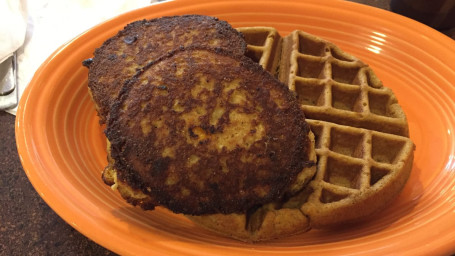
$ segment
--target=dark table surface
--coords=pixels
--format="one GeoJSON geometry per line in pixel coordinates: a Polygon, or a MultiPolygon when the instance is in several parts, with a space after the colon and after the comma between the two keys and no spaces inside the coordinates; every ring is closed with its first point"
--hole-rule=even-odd
{"type": "MultiPolygon", "coordinates": [[[[14,128],[15,116],[0,111],[0,169],[1,173],[0,184],[0,255],[115,255],[115,254],[93,242],[74,229],[63,220],[42,200],[29,181],[21,165],[16,146],[14,128]]],[[[355,0],[357,2],[389,10],[390,0],[355,0]]]]}

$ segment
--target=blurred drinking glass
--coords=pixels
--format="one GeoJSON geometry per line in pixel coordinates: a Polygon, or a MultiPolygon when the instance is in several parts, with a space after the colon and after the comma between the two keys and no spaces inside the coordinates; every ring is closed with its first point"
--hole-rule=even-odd
{"type": "Polygon", "coordinates": [[[434,28],[438,30],[447,30],[455,28],[455,0],[391,0],[391,10],[396,13],[403,15],[418,21],[434,28]]]}

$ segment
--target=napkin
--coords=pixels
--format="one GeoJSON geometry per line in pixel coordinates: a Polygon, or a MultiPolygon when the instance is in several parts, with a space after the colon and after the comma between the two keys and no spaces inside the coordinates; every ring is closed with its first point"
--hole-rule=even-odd
{"type": "Polygon", "coordinates": [[[2,62],[20,47],[21,47],[24,42],[26,30],[26,24],[27,12],[25,9],[25,0],[2,0],[0,3],[0,62],[2,62]]]}
{"type": "MultiPolygon", "coordinates": [[[[23,24],[26,16],[26,29],[22,25],[22,40],[17,40],[20,46],[12,38],[3,43],[3,36],[0,36],[1,44],[10,45],[14,44],[16,48],[10,46],[8,52],[13,52],[19,47],[18,51],[18,91],[20,97],[36,71],[39,67],[58,47],[97,24],[128,11],[149,5],[158,0],[67,0],[63,1],[59,0],[6,0],[8,9],[3,8],[4,3],[0,4],[0,16],[1,24],[5,24],[4,20],[9,18],[3,17],[3,11],[13,20],[18,20],[22,17],[23,24]]],[[[19,38],[20,31],[12,28],[13,34],[19,38]]],[[[10,113],[16,115],[16,108],[7,111],[10,113]]],[[[13,24],[8,20],[9,24],[13,24]]]]}

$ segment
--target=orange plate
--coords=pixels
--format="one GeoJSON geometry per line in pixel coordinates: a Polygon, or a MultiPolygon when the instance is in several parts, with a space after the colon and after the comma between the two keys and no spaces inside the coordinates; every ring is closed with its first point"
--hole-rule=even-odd
{"type": "Polygon", "coordinates": [[[383,255],[389,253],[416,255],[452,254],[455,249],[455,148],[454,144],[455,104],[455,42],[437,31],[401,16],[375,8],[344,1],[300,1],[285,0],[267,1],[239,0],[229,1],[180,0],[157,4],[121,15],[91,29],[64,45],[45,61],[36,73],[21,99],[17,114],[16,131],[18,150],[26,173],[41,197],[69,224],[99,244],[121,254],[170,254],[263,255],[271,253],[332,255],[341,254],[383,255]],[[384,84],[394,90],[409,119],[411,135],[417,147],[412,175],[403,192],[387,209],[367,222],[337,230],[321,231],[315,230],[299,235],[263,244],[246,244],[217,236],[194,225],[183,217],[162,209],[151,212],[144,212],[125,203],[118,194],[102,183],[100,176],[106,161],[104,136],[87,90],[87,70],[80,63],[91,56],[94,50],[126,24],[135,20],[162,16],[195,13],[215,16],[230,22],[234,27],[247,26],[275,26],[283,36],[295,29],[303,30],[334,42],[343,49],[370,64],[384,84]]]}

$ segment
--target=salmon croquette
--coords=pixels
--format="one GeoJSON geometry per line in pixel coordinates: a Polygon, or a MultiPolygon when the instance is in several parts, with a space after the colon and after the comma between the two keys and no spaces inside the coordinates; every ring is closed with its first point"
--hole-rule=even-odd
{"type": "Polygon", "coordinates": [[[107,124],[106,135],[111,144],[110,149],[112,165],[108,174],[115,169],[115,181],[129,187],[143,198],[133,202],[145,209],[152,209],[156,206],[163,206],[174,212],[191,215],[243,213],[258,206],[286,199],[300,191],[306,185],[299,178],[304,169],[315,164],[309,158],[309,127],[293,93],[284,85],[250,59],[219,48],[191,47],[182,47],[148,64],[123,87],[112,106],[107,124]]]}
{"type": "Polygon", "coordinates": [[[120,89],[128,79],[149,62],[156,59],[170,51],[191,45],[199,45],[223,48],[241,56],[246,50],[246,44],[242,35],[234,29],[226,22],[213,17],[198,15],[184,15],[164,17],[150,20],[143,20],[132,22],[114,36],[104,42],[102,46],[95,50],[94,57],[82,63],[89,68],[88,84],[89,90],[95,103],[101,124],[106,122],[111,104],[116,98],[120,89]]]}

